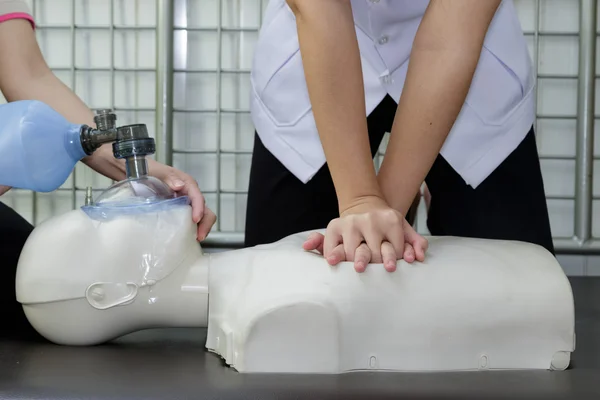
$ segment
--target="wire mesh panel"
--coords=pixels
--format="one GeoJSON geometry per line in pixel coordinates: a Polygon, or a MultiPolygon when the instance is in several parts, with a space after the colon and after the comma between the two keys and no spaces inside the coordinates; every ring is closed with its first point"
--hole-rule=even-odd
{"type": "MultiPolygon", "coordinates": [[[[147,123],[150,134],[154,135],[156,64],[155,44],[156,36],[156,0],[29,0],[29,5],[36,21],[36,33],[41,50],[48,64],[56,76],[69,87],[91,108],[112,108],[116,110],[119,124],[147,123]]],[[[36,224],[50,217],[83,205],[86,186],[93,186],[95,190],[101,190],[112,184],[110,180],[96,173],[80,163],[62,187],[55,192],[47,194],[35,193],[22,190],[12,190],[2,197],[2,201],[14,208],[30,222],[36,224]]]]}
{"type": "MultiPolygon", "coordinates": [[[[244,228],[246,197],[254,130],[249,113],[249,74],[254,49],[267,0],[38,0],[30,2],[39,27],[37,33],[43,53],[54,72],[92,108],[112,107],[118,111],[119,123],[145,122],[153,136],[157,128],[163,135],[165,159],[196,178],[207,198],[207,204],[220,216],[211,236],[216,241],[234,238],[239,243],[244,228]],[[156,49],[157,40],[170,36],[166,68],[159,64],[163,59],[156,49]],[[172,12],[166,24],[156,23],[165,20],[158,13],[169,7],[172,12]],[[155,93],[165,87],[166,94],[164,98],[157,98],[155,93]],[[155,115],[162,127],[155,126],[155,115]]],[[[599,174],[586,174],[585,145],[580,141],[589,125],[585,125],[586,107],[592,104],[583,98],[586,81],[580,78],[589,62],[579,51],[580,45],[591,42],[588,27],[581,26],[582,16],[590,10],[591,0],[574,1],[554,0],[514,0],[529,46],[537,79],[537,107],[536,131],[554,237],[569,239],[585,230],[582,220],[587,214],[584,196],[593,187],[593,216],[600,212],[600,185],[591,185],[599,174]]],[[[90,184],[99,190],[111,183],[81,164],[59,192],[45,195],[13,190],[2,199],[31,221],[37,222],[83,203],[83,189],[90,184]]],[[[422,203],[418,214],[417,229],[427,234],[425,208],[422,203]]],[[[596,139],[593,151],[595,171],[598,167],[600,145],[596,139]]],[[[388,141],[385,137],[375,162],[379,166],[388,141]]],[[[600,235],[600,218],[595,218],[592,225],[593,236],[600,235]]],[[[590,56],[596,57],[595,49],[587,50],[590,56]]]]}
{"type": "Polygon", "coordinates": [[[174,82],[173,135],[173,165],[194,175],[207,199],[207,203],[219,216],[215,230],[230,233],[243,231],[245,217],[245,207],[254,130],[249,113],[250,70],[254,46],[256,42],[265,2],[258,0],[174,0],[174,82]]]}
{"type": "Polygon", "coordinates": [[[579,29],[579,2],[566,2],[558,0],[516,0],[516,4],[522,25],[527,37],[537,79],[537,118],[536,123],[537,139],[553,235],[557,238],[571,238],[574,234],[575,147],[577,123],[577,88],[579,29]]]}

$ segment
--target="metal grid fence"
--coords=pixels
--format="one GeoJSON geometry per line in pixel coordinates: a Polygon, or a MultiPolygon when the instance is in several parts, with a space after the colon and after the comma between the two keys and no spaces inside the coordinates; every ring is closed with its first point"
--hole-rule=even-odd
{"type": "MultiPolygon", "coordinates": [[[[198,180],[210,206],[220,216],[217,225],[207,240],[207,245],[235,247],[242,243],[246,192],[253,136],[248,103],[249,75],[253,44],[257,38],[266,0],[31,0],[31,5],[38,24],[38,37],[43,51],[48,40],[64,40],[64,53],[45,53],[54,72],[93,108],[112,108],[117,111],[120,123],[144,122],[157,139],[157,159],[191,173],[198,180]],[[69,11],[60,13],[60,21],[47,22],[46,14],[51,4],[69,11]]],[[[545,175],[549,204],[573,209],[572,228],[562,226],[563,222],[553,223],[557,250],[561,252],[586,253],[600,252],[600,244],[593,235],[592,203],[600,197],[593,194],[594,143],[596,65],[597,9],[596,0],[578,1],[578,30],[543,26],[544,10],[551,0],[514,0],[532,8],[533,24],[524,24],[538,82],[536,93],[538,101],[536,126],[542,142],[549,127],[565,136],[571,130],[576,138],[573,155],[567,151],[541,152],[542,163],[574,163],[574,175],[561,180],[561,185],[572,185],[572,195],[552,194],[556,176],[545,175]],[[543,62],[542,51],[546,48],[545,40],[577,41],[578,53],[570,55],[577,59],[578,70],[566,73],[543,62]],[[572,106],[573,113],[547,106],[546,98],[558,90],[572,106]]],[[[79,165],[69,180],[57,193],[48,195],[14,190],[5,195],[8,202],[34,223],[83,204],[85,186],[91,185],[100,191],[112,182],[79,165]]],[[[385,153],[385,140],[375,161],[378,166],[385,153]]],[[[423,225],[424,213],[421,208],[418,219],[419,228],[423,225]]]]}

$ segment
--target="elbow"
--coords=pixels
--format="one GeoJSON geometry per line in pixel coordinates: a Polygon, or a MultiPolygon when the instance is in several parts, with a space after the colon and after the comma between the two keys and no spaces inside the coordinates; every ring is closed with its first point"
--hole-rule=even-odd
{"type": "Polygon", "coordinates": [[[29,64],[24,62],[22,64],[16,63],[9,68],[3,69],[0,73],[0,89],[3,93],[7,101],[13,101],[25,99],[31,97],[32,89],[44,87],[47,77],[54,75],[45,62],[39,62],[37,61],[29,64]]]}

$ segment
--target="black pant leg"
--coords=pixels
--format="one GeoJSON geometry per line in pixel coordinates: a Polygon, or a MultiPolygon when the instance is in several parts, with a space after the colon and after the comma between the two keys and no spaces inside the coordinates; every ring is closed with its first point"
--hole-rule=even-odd
{"type": "Polygon", "coordinates": [[[524,241],[540,245],[554,253],[550,222],[541,170],[533,127],[523,141],[491,175],[475,189],[467,185],[460,176],[441,155],[438,156],[427,177],[426,182],[431,193],[431,201],[428,218],[428,228],[433,235],[448,235],[468,237],[524,241]]]}
{"type": "MultiPolygon", "coordinates": [[[[295,233],[309,230],[326,228],[330,221],[339,216],[338,202],[334,186],[328,166],[324,165],[310,181],[304,184],[291,173],[265,148],[256,133],[252,158],[246,214],[245,239],[245,246],[252,246],[276,241],[295,233]]],[[[397,106],[393,99],[387,96],[367,118],[371,151],[374,156],[385,133],[391,130],[397,106]]]]}
{"type": "Polygon", "coordinates": [[[30,325],[25,316],[21,305],[16,301],[15,282],[17,266],[21,251],[27,239],[33,230],[33,226],[11,208],[0,202],[0,304],[2,304],[2,310],[0,311],[2,323],[0,330],[0,337],[7,338],[29,339],[34,338],[41,338],[30,325]]]}

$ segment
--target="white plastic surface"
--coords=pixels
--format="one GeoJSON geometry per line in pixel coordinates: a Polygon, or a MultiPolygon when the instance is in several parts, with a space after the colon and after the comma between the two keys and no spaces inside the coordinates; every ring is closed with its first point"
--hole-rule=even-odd
{"type": "Polygon", "coordinates": [[[104,220],[94,220],[81,210],[75,210],[48,220],[37,226],[26,242],[19,261],[16,280],[16,295],[33,327],[41,334],[53,342],[69,345],[83,345],[98,344],[141,329],[164,326],[193,327],[206,325],[208,305],[208,258],[204,257],[196,239],[196,227],[193,223],[190,206],[177,206],[158,212],[148,212],[104,220]]]}
{"type": "Polygon", "coordinates": [[[442,370],[515,369],[566,369],[574,346],[574,304],[570,284],[555,258],[539,246],[522,243],[445,237],[431,238],[426,262],[409,264],[401,261],[396,272],[388,273],[379,265],[370,265],[365,273],[357,274],[349,262],[331,268],[320,255],[303,251],[301,245],[308,233],[296,234],[271,245],[213,254],[203,254],[196,240],[189,206],[111,220],[101,228],[82,211],[73,211],[46,221],[35,228],[22,253],[17,274],[17,297],[34,328],[51,341],[68,345],[98,344],[137,330],[155,327],[208,327],[207,348],[223,357],[229,365],[242,372],[336,373],[357,370],[429,371],[442,370]],[[154,280],[138,262],[140,256],[147,255],[147,242],[153,242],[164,266],[154,280]],[[179,223],[180,233],[161,245],[155,239],[164,227],[149,221],[163,220],[167,227],[179,223]]]}
{"type": "Polygon", "coordinates": [[[222,356],[228,364],[242,372],[335,373],[358,370],[437,371],[492,369],[563,369],[567,367],[574,344],[574,302],[569,282],[555,258],[543,248],[526,243],[446,237],[431,237],[426,262],[409,264],[401,261],[396,272],[390,274],[380,265],[370,265],[365,273],[357,275],[350,262],[331,268],[320,255],[303,251],[301,246],[306,234],[298,234],[277,243],[239,251],[213,255],[211,261],[208,348],[222,356]]]}

